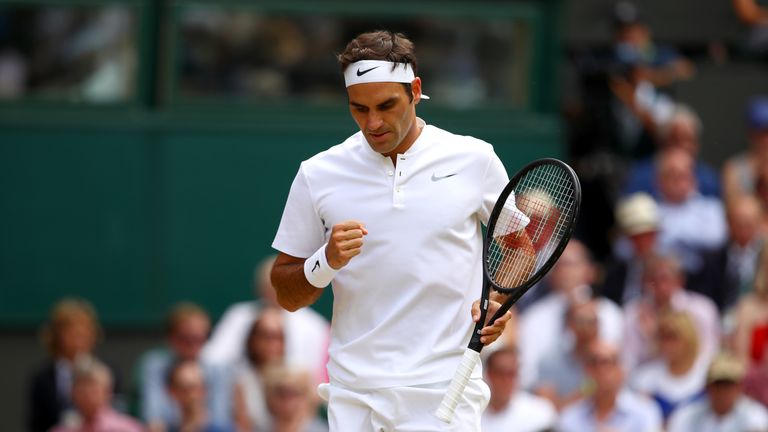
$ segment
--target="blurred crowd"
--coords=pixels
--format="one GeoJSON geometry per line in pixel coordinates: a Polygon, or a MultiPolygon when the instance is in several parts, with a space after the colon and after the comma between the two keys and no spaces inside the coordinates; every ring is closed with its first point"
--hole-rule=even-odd
{"type": "Polygon", "coordinates": [[[206,310],[199,305],[188,302],[175,303],[167,315],[164,344],[142,354],[136,361],[129,382],[122,382],[111,366],[98,358],[95,349],[102,336],[97,313],[87,300],[75,298],[62,299],[54,306],[42,333],[42,341],[48,350],[49,360],[33,374],[28,391],[27,431],[96,431],[205,432],[245,431],[258,432],[321,432],[327,429],[322,406],[315,389],[318,384],[327,381],[325,370],[330,327],[326,319],[309,308],[290,313],[278,307],[269,278],[273,257],[269,257],[257,266],[254,275],[255,300],[231,305],[214,327],[206,310]]]}
{"type": "MultiPolygon", "coordinates": [[[[521,300],[502,338],[483,352],[485,377],[492,395],[482,423],[487,430],[544,431],[768,431],[768,107],[768,96],[755,95],[744,105],[744,125],[748,139],[746,151],[735,153],[717,168],[699,158],[703,122],[694,108],[674,98],[675,83],[695,78],[696,65],[673,48],[655,43],[650,27],[634,5],[621,1],[615,8],[615,41],[609,53],[581,58],[578,66],[585,83],[582,116],[571,120],[571,156],[584,184],[584,201],[578,231],[549,275],[521,300]]],[[[167,431],[327,431],[322,402],[314,391],[317,384],[324,382],[329,323],[309,307],[291,314],[278,307],[268,277],[271,258],[258,265],[254,275],[255,300],[232,305],[214,325],[203,305],[179,303],[168,312],[165,344],[140,356],[129,380],[123,380],[94,353],[103,337],[95,309],[83,299],[64,299],[53,307],[42,336],[50,360],[33,375],[29,385],[28,424],[29,431],[134,430],[167,431]]],[[[209,34],[223,22],[212,15],[188,16],[184,31],[204,49],[182,53],[191,88],[208,91],[205,62],[222,63],[211,55],[249,55],[245,52],[221,49],[209,34]]],[[[290,24],[276,19],[266,28],[246,19],[228,23],[228,46],[239,46],[238,34],[250,37],[256,29],[282,34],[270,58],[282,59],[279,66],[302,71],[314,55],[288,35],[297,34],[290,24]]],[[[766,48],[767,11],[750,0],[733,0],[738,16],[750,25],[750,41],[757,53],[766,48]]],[[[238,87],[271,83],[260,91],[292,91],[279,82],[288,74],[269,75],[256,66],[247,74],[230,73],[238,87]]],[[[8,50],[0,51],[0,84],[21,67],[8,50]]],[[[76,55],[95,41],[83,34],[60,55],[76,55]]],[[[124,20],[104,14],[102,26],[114,29],[124,20]]],[[[335,66],[321,65],[328,70],[328,83],[338,79],[335,66]]],[[[334,45],[337,41],[319,38],[317,43],[334,45]]],[[[48,22],[63,22],[51,15],[48,22]]]]}

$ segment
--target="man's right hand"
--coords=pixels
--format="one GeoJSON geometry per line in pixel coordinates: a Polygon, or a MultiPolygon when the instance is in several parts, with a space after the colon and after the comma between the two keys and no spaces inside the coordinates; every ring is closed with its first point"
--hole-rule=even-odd
{"type": "Polygon", "coordinates": [[[355,256],[360,254],[363,243],[363,237],[369,233],[361,222],[350,220],[334,225],[326,249],[326,258],[328,263],[332,268],[337,270],[343,267],[355,256]]]}

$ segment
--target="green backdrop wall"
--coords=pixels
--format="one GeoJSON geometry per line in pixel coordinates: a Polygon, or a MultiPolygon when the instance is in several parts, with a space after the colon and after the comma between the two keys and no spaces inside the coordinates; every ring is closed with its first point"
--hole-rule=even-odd
{"type": "MultiPolygon", "coordinates": [[[[300,161],[354,133],[356,127],[343,108],[320,110],[300,116],[278,112],[251,112],[218,116],[206,111],[169,114],[144,112],[76,112],[70,113],[15,110],[0,117],[0,325],[23,326],[41,322],[52,303],[63,296],[78,295],[93,301],[107,325],[157,325],[170,303],[184,299],[202,303],[216,316],[231,302],[250,298],[253,266],[271,250],[270,245],[291,182],[300,161]]],[[[470,134],[491,142],[511,173],[532,157],[561,156],[561,130],[553,116],[491,112],[467,116],[425,108],[419,112],[428,122],[459,133],[470,134]]],[[[327,314],[331,297],[325,294],[316,308],[327,314]]]]}

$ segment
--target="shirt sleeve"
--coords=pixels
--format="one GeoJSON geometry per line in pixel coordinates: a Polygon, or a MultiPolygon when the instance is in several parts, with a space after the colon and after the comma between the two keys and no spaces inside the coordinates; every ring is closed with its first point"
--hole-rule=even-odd
{"type": "Polygon", "coordinates": [[[487,225],[489,218],[497,199],[509,180],[506,170],[497,155],[490,149],[490,159],[483,179],[482,200],[479,215],[480,219],[483,224],[487,225]]]}
{"type": "Polygon", "coordinates": [[[325,227],[321,217],[316,210],[309,186],[302,166],[293,181],[276,236],[272,244],[272,248],[289,255],[300,258],[305,258],[310,256],[325,243],[325,227]]]}

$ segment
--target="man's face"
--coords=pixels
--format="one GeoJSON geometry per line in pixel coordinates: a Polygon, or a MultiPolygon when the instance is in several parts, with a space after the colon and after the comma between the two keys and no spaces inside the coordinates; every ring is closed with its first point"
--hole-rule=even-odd
{"type": "Polygon", "coordinates": [[[108,386],[96,378],[84,378],[74,383],[72,389],[72,399],[73,403],[84,417],[89,419],[94,417],[103,408],[108,404],[110,398],[110,394],[108,386]]]}
{"type": "Polygon", "coordinates": [[[510,352],[501,352],[495,354],[491,362],[489,362],[486,368],[486,380],[490,388],[493,399],[498,399],[506,401],[510,398],[517,386],[518,374],[518,365],[517,354],[510,352]]]}
{"type": "Polygon", "coordinates": [[[202,370],[198,364],[193,362],[188,362],[181,366],[175,371],[169,391],[182,409],[198,406],[205,403],[206,392],[205,381],[202,370]]]}
{"type": "Polygon", "coordinates": [[[683,282],[682,278],[671,266],[663,264],[658,264],[653,268],[647,269],[643,277],[645,288],[659,304],[668,304],[671,300],[672,296],[683,286],[683,282]]]}
{"type": "Polygon", "coordinates": [[[612,393],[618,392],[623,385],[624,373],[620,362],[618,350],[613,346],[600,342],[596,342],[592,347],[588,356],[585,370],[588,376],[594,380],[597,392],[612,393]]]}
{"type": "Polygon", "coordinates": [[[170,335],[169,342],[173,350],[177,356],[183,359],[196,359],[199,355],[206,341],[210,327],[208,320],[204,317],[195,315],[190,315],[179,323],[170,335]]]}
{"type": "MultiPolygon", "coordinates": [[[[391,156],[405,151],[413,142],[418,135],[418,129],[414,128],[416,116],[415,112],[416,98],[412,103],[402,83],[378,82],[353,85],[347,88],[351,115],[364,135],[367,141],[373,150],[385,156],[391,156]]],[[[414,93],[420,94],[420,80],[417,78],[412,85],[414,93]]]]}
{"type": "Polygon", "coordinates": [[[672,203],[680,203],[686,200],[696,187],[696,182],[694,172],[694,162],[689,153],[679,150],[664,155],[658,173],[658,179],[660,191],[664,199],[672,203]]]}
{"type": "Polygon", "coordinates": [[[740,383],[731,381],[715,381],[707,386],[707,390],[712,410],[717,414],[723,416],[732,410],[736,402],[742,393],[742,387],[740,383]]]}
{"type": "Polygon", "coordinates": [[[594,270],[582,245],[571,241],[566,247],[561,256],[553,268],[550,277],[550,282],[553,290],[568,295],[572,295],[575,287],[576,288],[593,283],[594,270]]]}

